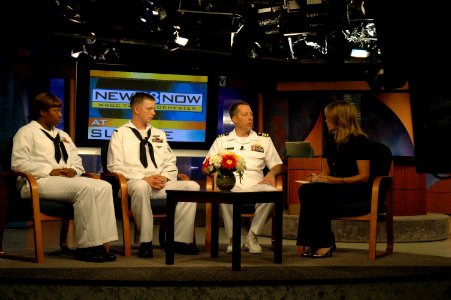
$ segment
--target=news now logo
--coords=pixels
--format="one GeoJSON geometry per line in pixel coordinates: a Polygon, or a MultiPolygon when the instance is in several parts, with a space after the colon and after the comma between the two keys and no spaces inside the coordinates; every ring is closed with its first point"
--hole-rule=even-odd
{"type": "MultiPolygon", "coordinates": [[[[150,94],[155,98],[157,106],[157,110],[186,111],[190,111],[201,112],[203,103],[204,94],[184,93],[177,93],[157,91],[144,91],[150,94]]],[[[92,96],[92,108],[103,108],[122,109],[129,108],[130,100],[133,94],[138,91],[124,90],[93,89],[92,96]]]]}

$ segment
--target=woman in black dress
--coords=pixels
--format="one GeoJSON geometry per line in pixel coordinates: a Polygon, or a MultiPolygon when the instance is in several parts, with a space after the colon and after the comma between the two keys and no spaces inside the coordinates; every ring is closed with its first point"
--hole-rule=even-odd
{"type": "Polygon", "coordinates": [[[307,180],[311,182],[302,184],[298,191],[300,202],[300,209],[297,243],[297,253],[303,257],[322,258],[330,256],[336,248],[334,234],[331,228],[331,220],[334,216],[357,215],[370,210],[370,186],[369,182],[370,172],[370,158],[371,144],[366,135],[359,126],[357,108],[349,101],[335,101],[327,105],[324,110],[325,120],[330,135],[326,142],[323,158],[321,174],[312,174],[307,180]]]}

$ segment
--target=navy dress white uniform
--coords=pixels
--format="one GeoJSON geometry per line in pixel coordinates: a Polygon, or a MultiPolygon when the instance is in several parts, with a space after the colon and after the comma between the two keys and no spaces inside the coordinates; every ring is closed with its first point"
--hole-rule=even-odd
{"type": "MultiPolygon", "coordinates": [[[[131,210],[140,232],[139,243],[145,243],[152,242],[153,236],[153,215],[151,207],[151,199],[166,199],[166,190],[200,190],[199,184],[194,181],[177,181],[178,170],[176,166],[176,158],[169,145],[164,131],[147,125],[147,129],[139,131],[143,138],[146,137],[149,129],[151,130],[149,141],[152,146],[154,153],[154,159],[156,166],[153,163],[148,150],[149,145],[145,145],[148,164],[145,168],[140,159],[140,141],[130,128],[137,129],[130,121],[113,132],[110,142],[107,158],[107,166],[109,171],[123,174],[127,180],[128,192],[131,199],[131,210]],[[154,174],[158,174],[169,179],[164,188],[159,190],[152,188],[143,178],[154,174]]],[[[193,237],[194,225],[197,203],[181,202],[177,204],[175,214],[175,225],[174,240],[178,242],[187,243],[193,243],[193,237]]]]}
{"type": "MultiPolygon", "coordinates": [[[[39,197],[62,202],[73,203],[76,238],[78,248],[86,248],[101,245],[118,239],[117,228],[113,202],[111,185],[105,181],[80,176],[85,172],[81,158],[76,147],[67,133],[59,129],[47,130],[36,121],[32,121],[19,129],[13,140],[12,163],[12,169],[16,171],[29,172],[36,177],[39,188],[39,197]],[[55,158],[55,150],[53,142],[47,137],[43,131],[47,132],[53,139],[58,133],[68,153],[67,162],[62,159],[58,163],[55,158]],[[74,177],[50,176],[50,171],[60,168],[72,168],[78,174],[74,177]]],[[[22,198],[30,197],[30,189],[25,181],[18,181],[22,198]]]]}
{"type": "MultiPolygon", "coordinates": [[[[277,188],[267,184],[258,184],[264,176],[263,171],[266,166],[269,170],[275,166],[283,163],[269,135],[265,133],[258,133],[251,131],[248,137],[238,137],[234,129],[230,133],[219,135],[214,142],[209,150],[207,157],[215,155],[224,150],[231,151],[243,157],[246,163],[246,167],[241,182],[237,174],[236,177],[236,184],[232,191],[273,191],[277,188]]],[[[259,235],[262,231],[263,227],[274,207],[274,203],[257,203],[255,212],[250,229],[255,235],[259,235]]],[[[221,210],[223,215],[225,231],[228,238],[232,237],[233,220],[232,216],[233,212],[233,206],[229,204],[221,204],[221,210]]]]}

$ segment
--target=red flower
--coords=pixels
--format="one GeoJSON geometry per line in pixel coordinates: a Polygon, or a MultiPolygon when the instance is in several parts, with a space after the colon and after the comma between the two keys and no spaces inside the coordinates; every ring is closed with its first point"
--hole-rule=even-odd
{"type": "Polygon", "coordinates": [[[214,171],[212,167],[210,165],[210,159],[209,157],[205,159],[202,165],[201,170],[204,174],[209,174],[213,172],[214,171]]]}
{"type": "Polygon", "coordinates": [[[237,164],[237,159],[235,155],[231,155],[227,154],[222,157],[221,165],[227,170],[234,170],[237,164]]]}

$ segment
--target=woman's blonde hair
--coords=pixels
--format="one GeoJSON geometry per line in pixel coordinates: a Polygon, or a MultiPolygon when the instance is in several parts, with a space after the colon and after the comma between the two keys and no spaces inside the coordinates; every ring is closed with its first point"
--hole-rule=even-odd
{"type": "Polygon", "coordinates": [[[340,144],[344,143],[348,141],[350,135],[354,135],[357,136],[362,135],[367,137],[367,135],[360,127],[358,120],[359,113],[357,109],[354,104],[348,101],[335,101],[330,103],[325,107],[324,112],[325,116],[329,121],[335,125],[334,136],[336,143],[340,144]]]}

